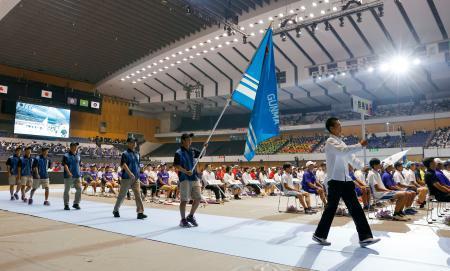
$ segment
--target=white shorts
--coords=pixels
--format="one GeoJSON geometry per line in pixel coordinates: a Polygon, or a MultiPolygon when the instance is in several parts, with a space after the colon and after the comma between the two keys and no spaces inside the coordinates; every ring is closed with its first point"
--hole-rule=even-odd
{"type": "Polygon", "coordinates": [[[17,177],[17,175],[11,175],[10,177],[9,175],[8,182],[9,180],[9,185],[15,185],[19,183],[16,179],[17,177]]]}
{"type": "Polygon", "coordinates": [[[40,185],[43,189],[48,188],[49,188],[49,178],[45,179],[34,179],[33,182],[33,189],[38,189],[40,185]]]}
{"type": "Polygon", "coordinates": [[[33,180],[32,176],[22,176],[19,182],[20,185],[32,186],[33,184],[33,180]]]}
{"type": "Polygon", "coordinates": [[[285,192],[285,196],[292,196],[296,197],[302,195],[302,192],[295,191],[291,190],[285,192]]]}

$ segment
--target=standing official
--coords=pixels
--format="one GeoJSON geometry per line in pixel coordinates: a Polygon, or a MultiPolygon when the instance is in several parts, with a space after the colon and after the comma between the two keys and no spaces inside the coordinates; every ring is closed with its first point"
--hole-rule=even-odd
{"type": "Polygon", "coordinates": [[[20,189],[20,186],[18,176],[18,164],[20,159],[21,151],[22,151],[21,147],[17,147],[16,146],[14,155],[10,156],[7,161],[6,163],[10,188],[11,200],[18,200],[19,198],[18,193],[20,189]],[[16,185],[17,186],[15,194],[14,192],[14,185],[16,185]]]}
{"type": "Polygon", "coordinates": [[[79,205],[81,198],[81,173],[80,168],[81,160],[80,156],[77,151],[78,149],[79,143],[75,142],[70,143],[70,148],[68,152],[64,154],[63,158],[62,163],[64,167],[64,210],[70,210],[69,205],[69,194],[72,184],[76,190],[74,202],[72,207],[78,210],[81,209],[79,205]]]}
{"type": "Polygon", "coordinates": [[[33,170],[36,178],[33,181],[33,187],[30,194],[29,204],[31,205],[33,202],[33,197],[36,190],[41,186],[45,191],[45,198],[44,205],[49,206],[50,202],[48,201],[49,193],[49,177],[48,170],[51,166],[51,162],[48,157],[48,153],[49,147],[41,147],[41,154],[34,159],[33,164],[33,170]]]}
{"type": "Polygon", "coordinates": [[[144,213],[144,207],[142,202],[139,177],[140,173],[140,157],[139,153],[135,151],[136,147],[136,140],[133,136],[129,136],[127,140],[127,145],[128,149],[122,153],[121,162],[122,172],[122,176],[119,194],[116,201],[113,212],[114,217],[120,217],[119,209],[129,189],[131,188],[134,194],[135,201],[137,210],[137,219],[144,219],[148,217],[144,213]]]}
{"type": "Polygon", "coordinates": [[[326,128],[332,135],[327,139],[325,147],[327,168],[328,202],[318,226],[313,236],[313,240],[318,243],[327,246],[332,244],[326,240],[341,197],[342,198],[350,213],[356,225],[359,237],[361,247],[365,247],[381,240],[373,237],[371,230],[366,218],[363,210],[357,199],[355,191],[355,184],[349,176],[348,165],[363,167],[363,163],[355,158],[353,154],[361,150],[363,146],[367,146],[367,140],[361,140],[359,144],[347,146],[345,142],[341,139],[341,125],[339,119],[331,117],[326,122],[326,128]]]}

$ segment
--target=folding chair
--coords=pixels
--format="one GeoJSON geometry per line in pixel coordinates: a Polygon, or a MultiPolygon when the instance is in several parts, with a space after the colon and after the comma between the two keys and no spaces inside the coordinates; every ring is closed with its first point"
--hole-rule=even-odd
{"type": "Polygon", "coordinates": [[[281,213],[282,211],[280,210],[281,198],[281,197],[285,197],[287,198],[286,209],[286,211],[289,206],[289,204],[290,198],[294,197],[295,205],[298,210],[298,204],[297,199],[295,195],[287,195],[285,194],[283,185],[281,185],[281,190],[279,196],[278,208],[278,212],[281,213]]]}

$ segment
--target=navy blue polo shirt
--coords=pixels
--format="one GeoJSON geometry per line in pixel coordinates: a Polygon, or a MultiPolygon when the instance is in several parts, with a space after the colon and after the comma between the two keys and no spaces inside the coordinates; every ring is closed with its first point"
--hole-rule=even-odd
{"type": "Polygon", "coordinates": [[[10,167],[10,171],[11,175],[18,175],[18,166],[20,158],[20,157],[15,154],[11,156],[7,159],[6,165],[10,167]]]}
{"type": "MultiPolygon", "coordinates": [[[[69,169],[72,174],[72,178],[79,178],[81,177],[81,173],[80,168],[81,158],[79,154],[74,154],[70,151],[66,153],[63,155],[62,166],[67,165],[69,169]]],[[[65,169],[64,172],[64,178],[70,178],[67,171],[65,169]]]]}
{"type": "Polygon", "coordinates": [[[32,172],[31,171],[32,167],[33,159],[30,155],[30,157],[22,156],[19,161],[17,166],[21,168],[21,176],[31,176],[32,172]]]}
{"type": "MultiPolygon", "coordinates": [[[[127,165],[130,171],[134,174],[135,178],[139,178],[140,172],[140,154],[130,149],[128,149],[122,153],[121,162],[122,168],[125,163],[127,165]]],[[[124,168],[122,171],[122,179],[129,179],[131,178],[125,170],[124,168]]]]}
{"type": "Polygon", "coordinates": [[[41,155],[38,155],[34,160],[33,164],[33,168],[37,168],[40,179],[45,179],[49,178],[48,171],[48,170],[51,166],[51,162],[49,158],[41,155]]]}
{"type": "MultiPolygon", "coordinates": [[[[182,146],[180,146],[180,147],[175,153],[173,165],[175,166],[179,166],[190,172],[194,164],[194,160],[195,158],[199,158],[201,152],[196,149],[192,148],[187,149],[182,146]]],[[[185,174],[180,171],[178,173],[180,183],[181,182],[185,180],[192,181],[196,181],[197,179],[197,172],[195,168],[193,171],[193,175],[189,176],[185,174]]]]}

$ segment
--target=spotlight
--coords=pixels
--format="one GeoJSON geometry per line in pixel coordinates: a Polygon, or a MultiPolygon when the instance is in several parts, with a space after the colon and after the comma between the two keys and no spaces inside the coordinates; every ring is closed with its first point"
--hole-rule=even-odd
{"type": "Polygon", "coordinates": [[[373,67],[369,67],[367,71],[370,73],[371,73],[375,70],[374,69],[373,67]]]}
{"type": "Polygon", "coordinates": [[[420,65],[421,64],[421,60],[417,58],[416,57],[413,61],[413,64],[416,65],[420,65]]]}
{"type": "Polygon", "coordinates": [[[409,69],[409,64],[406,57],[400,56],[395,56],[390,63],[390,67],[394,73],[398,74],[402,74],[406,73],[409,69]]]}
{"type": "Polygon", "coordinates": [[[186,15],[191,15],[192,11],[190,6],[189,5],[187,6],[186,7],[185,9],[186,15]]]}
{"type": "Polygon", "coordinates": [[[379,17],[383,17],[384,15],[384,10],[383,6],[379,6],[378,9],[378,15],[379,17]]]}
{"type": "Polygon", "coordinates": [[[325,31],[329,31],[330,29],[330,23],[327,21],[325,21],[325,31]]]}
{"type": "Polygon", "coordinates": [[[300,38],[302,34],[301,29],[302,28],[298,27],[296,29],[296,37],[299,38],[300,38]]]}
{"type": "Polygon", "coordinates": [[[281,39],[284,43],[286,40],[286,34],[287,33],[283,32],[279,35],[281,36],[281,39]]]}
{"type": "Polygon", "coordinates": [[[362,22],[362,15],[359,11],[356,15],[357,15],[357,22],[360,23],[362,22]]]}
{"type": "Polygon", "coordinates": [[[339,19],[340,23],[340,25],[339,23],[340,27],[344,27],[344,17],[340,17],[339,19]]]}
{"type": "Polygon", "coordinates": [[[243,44],[247,44],[247,37],[245,34],[243,37],[243,44]]]}

